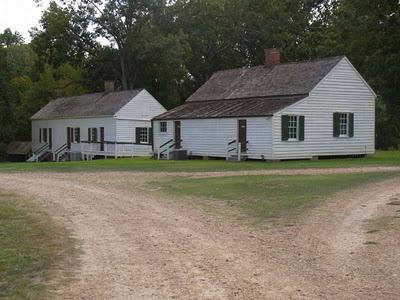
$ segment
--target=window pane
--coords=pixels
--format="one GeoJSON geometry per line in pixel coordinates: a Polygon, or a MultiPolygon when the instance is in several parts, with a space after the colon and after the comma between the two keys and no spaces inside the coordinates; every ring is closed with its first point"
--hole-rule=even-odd
{"type": "Polygon", "coordinates": [[[167,131],[167,122],[160,122],[160,132],[162,133],[166,133],[167,131]]]}
{"type": "Polygon", "coordinates": [[[347,136],[348,134],[348,114],[346,113],[342,113],[340,114],[339,125],[339,132],[341,136],[347,136]]]}
{"type": "Polygon", "coordinates": [[[149,139],[148,128],[139,128],[139,142],[142,143],[149,143],[149,139]]]}
{"type": "Polygon", "coordinates": [[[289,128],[288,126],[289,132],[289,139],[298,139],[298,116],[290,116],[289,119],[289,128]]]}

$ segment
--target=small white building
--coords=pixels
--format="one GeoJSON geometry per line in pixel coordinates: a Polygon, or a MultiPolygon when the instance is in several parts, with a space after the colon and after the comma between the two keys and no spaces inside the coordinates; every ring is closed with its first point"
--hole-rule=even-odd
{"type": "Polygon", "coordinates": [[[166,111],[164,107],[150,94],[144,89],[113,92],[113,84],[107,83],[105,92],[69,97],[61,97],[50,102],[32,117],[32,148],[34,153],[30,161],[36,161],[44,158],[56,160],[71,159],[90,159],[96,156],[106,157],[143,156],[152,156],[152,126],[151,119],[155,116],[166,111]]]}
{"type": "Polygon", "coordinates": [[[306,159],[327,156],[366,155],[375,153],[375,93],[345,56],[311,61],[281,64],[279,49],[266,50],[266,65],[217,72],[182,105],[154,118],[154,148],[161,158],[170,157],[170,153],[186,151],[189,156],[239,158],[274,160],[295,159],[306,159]]]}

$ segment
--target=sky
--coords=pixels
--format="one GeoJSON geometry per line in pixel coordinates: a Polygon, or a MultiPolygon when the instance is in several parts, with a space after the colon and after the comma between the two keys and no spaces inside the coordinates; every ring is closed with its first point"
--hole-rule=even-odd
{"type": "Polygon", "coordinates": [[[34,0],[0,0],[0,32],[2,32],[7,28],[11,28],[12,32],[17,31],[22,34],[26,42],[29,42],[30,40],[29,30],[33,27],[38,27],[42,11],[48,7],[50,0],[41,0],[40,6],[38,7],[34,0]]]}

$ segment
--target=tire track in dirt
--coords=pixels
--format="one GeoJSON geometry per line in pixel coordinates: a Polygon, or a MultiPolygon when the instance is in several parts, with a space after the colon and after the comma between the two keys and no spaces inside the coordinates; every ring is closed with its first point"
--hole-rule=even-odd
{"type": "MultiPolygon", "coordinates": [[[[374,261],[378,252],[369,253],[363,243],[365,236],[361,225],[364,219],[373,216],[392,195],[400,193],[400,179],[376,183],[337,195],[325,204],[311,211],[294,227],[275,227],[267,229],[259,229],[232,223],[221,217],[208,216],[193,208],[150,196],[139,189],[124,189],[113,185],[110,177],[122,176],[126,184],[133,184],[163,176],[159,173],[146,174],[122,172],[108,173],[64,174],[52,173],[0,174],[0,188],[34,197],[50,214],[70,228],[82,243],[81,265],[72,284],[59,292],[61,299],[278,299],[375,299],[380,296],[400,295],[400,286],[387,279],[381,279],[379,288],[375,285],[376,274],[371,275],[362,264],[367,261],[380,276],[388,271],[379,269],[374,261]]],[[[397,244],[389,241],[384,249],[388,253],[398,251],[397,244]]],[[[400,273],[399,261],[389,271],[400,273]]],[[[392,255],[386,261],[394,261],[392,255]]]]}

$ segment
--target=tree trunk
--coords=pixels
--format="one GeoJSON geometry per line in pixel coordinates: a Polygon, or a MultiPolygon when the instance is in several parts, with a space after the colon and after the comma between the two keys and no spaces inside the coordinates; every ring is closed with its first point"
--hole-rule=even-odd
{"type": "Polygon", "coordinates": [[[121,76],[122,88],[123,90],[127,90],[128,88],[128,83],[126,67],[126,64],[125,57],[123,49],[121,52],[120,50],[120,58],[121,72],[121,76]]]}

